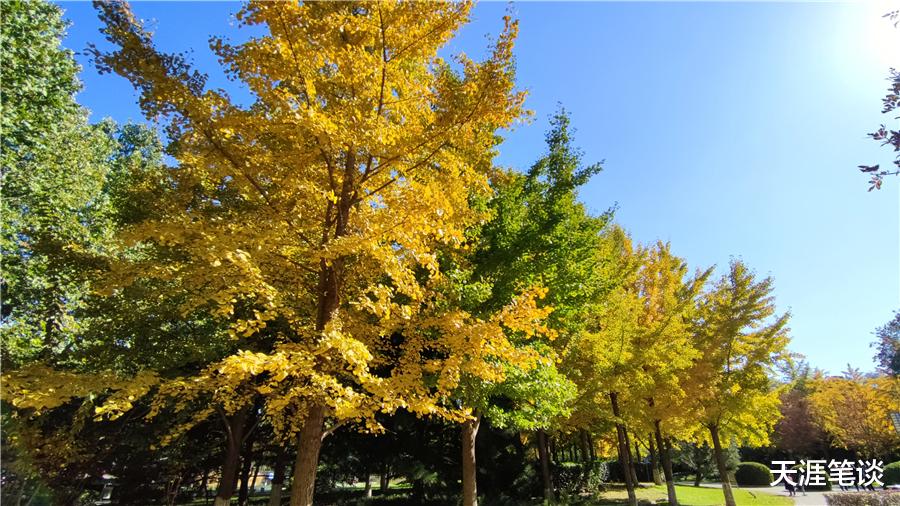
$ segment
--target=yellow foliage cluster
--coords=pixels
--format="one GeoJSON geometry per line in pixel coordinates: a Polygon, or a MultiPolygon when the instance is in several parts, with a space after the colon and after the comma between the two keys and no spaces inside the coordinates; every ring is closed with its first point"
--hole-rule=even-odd
{"type": "Polygon", "coordinates": [[[859,377],[827,377],[814,379],[811,385],[812,392],[809,397],[813,415],[823,430],[829,434],[837,445],[857,452],[865,456],[885,455],[900,446],[900,438],[892,423],[889,415],[893,412],[900,412],[900,378],[885,376],[875,378],[859,377]]]}
{"type": "MultiPolygon", "coordinates": [[[[541,358],[512,344],[511,336],[551,335],[542,321],[551,308],[539,308],[540,288],[528,290],[497,314],[483,320],[446,306],[438,251],[464,248],[465,231],[487,217],[470,206],[472,196],[487,194],[498,129],[508,127],[523,116],[524,93],[514,90],[512,51],[518,24],[510,19],[483,63],[457,56],[457,71],[437,53],[467,19],[471,2],[399,2],[356,3],[251,1],[236,15],[242,25],[262,27],[265,33],[237,46],[218,38],[210,43],[229,77],[239,81],[256,97],[251,107],[234,103],[223,90],[205,89],[205,77],[191,71],[180,58],[160,53],[127,4],[113,3],[99,5],[108,38],[119,49],[96,57],[100,67],[128,78],[141,93],[140,104],[147,116],[165,120],[178,166],[169,171],[169,191],[159,197],[162,214],[129,227],[120,234],[122,250],[142,253],[123,256],[99,289],[112,294],[142,279],[158,279],[183,297],[183,314],[203,311],[227,323],[242,351],[211,364],[198,374],[159,381],[150,417],[169,407],[197,411],[185,428],[218,411],[229,414],[263,396],[268,417],[281,434],[297,431],[311,405],[324,406],[335,420],[373,423],[374,413],[399,409],[463,419],[468,413],[445,400],[466,373],[488,381],[502,381],[504,365],[529,368],[541,358]]],[[[149,390],[139,375],[134,383],[106,382],[103,390],[120,390],[96,411],[114,417],[129,409],[132,392],[149,390]]],[[[62,396],[44,401],[23,387],[9,395],[31,394],[20,406],[38,408],[96,391],[98,383],[77,377],[62,396]]]]}

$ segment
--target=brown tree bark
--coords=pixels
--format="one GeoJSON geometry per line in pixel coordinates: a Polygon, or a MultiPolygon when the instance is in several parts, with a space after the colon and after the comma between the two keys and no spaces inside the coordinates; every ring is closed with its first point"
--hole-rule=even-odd
{"type": "Polygon", "coordinates": [[[468,420],[463,424],[461,432],[462,470],[463,506],[477,506],[477,472],[476,463],[475,444],[481,418],[480,414],[476,412],[473,420],[468,420]]]}
{"type": "Polygon", "coordinates": [[[652,478],[654,485],[661,485],[662,483],[659,466],[659,460],[653,434],[649,434],[648,440],[649,444],[648,448],[650,457],[652,478]]]}
{"type": "Polygon", "coordinates": [[[624,437],[624,441],[628,472],[630,472],[632,481],[636,489],[638,487],[640,482],[636,472],[634,461],[631,451],[631,443],[629,434],[627,429],[623,423],[622,428],[624,437]]]}
{"type": "Polygon", "coordinates": [[[253,463],[252,460],[252,451],[249,447],[245,452],[242,462],[239,481],[240,484],[238,496],[238,506],[246,506],[249,496],[249,481],[253,463]]]}
{"type": "Polygon", "coordinates": [[[300,433],[299,440],[299,447],[294,467],[294,473],[291,490],[290,506],[312,506],[313,502],[316,472],[324,431],[325,408],[316,404],[309,411],[300,433]]]}
{"type": "Polygon", "coordinates": [[[609,395],[613,413],[617,420],[615,424],[617,437],[617,447],[619,459],[627,492],[629,506],[637,506],[637,501],[635,491],[635,485],[633,481],[629,466],[629,449],[623,425],[619,422],[620,412],[616,393],[612,392],[609,395]]]}
{"type": "Polygon", "coordinates": [[[366,498],[372,498],[372,477],[370,473],[366,473],[365,479],[364,484],[365,482],[364,494],[366,498]]]}
{"type": "Polygon", "coordinates": [[[590,447],[590,443],[587,431],[584,429],[579,429],[579,441],[581,449],[582,457],[583,462],[592,462],[593,460],[592,452],[590,447]]]}
{"type": "Polygon", "coordinates": [[[240,457],[244,436],[244,431],[250,408],[244,407],[230,416],[223,415],[223,421],[226,427],[226,450],[216,496],[214,500],[214,506],[228,506],[234,493],[240,462],[240,457]]]}
{"type": "Polygon", "coordinates": [[[286,466],[287,454],[284,449],[279,449],[276,455],[274,464],[270,495],[269,497],[268,506],[280,506],[281,502],[283,483],[284,485],[286,466]]]}
{"type": "Polygon", "coordinates": [[[250,487],[249,487],[251,495],[255,490],[256,484],[258,477],[260,465],[260,461],[257,461],[254,466],[251,476],[250,487]]]}
{"type": "Polygon", "coordinates": [[[709,428],[713,445],[713,449],[716,462],[719,473],[726,506],[736,506],[723,452],[722,451],[717,425],[710,425],[709,428]]]}
{"type": "Polygon", "coordinates": [[[637,476],[636,470],[640,462],[641,464],[642,458],[640,452],[640,446],[637,438],[635,438],[634,445],[634,450],[635,450],[632,461],[632,468],[635,469],[635,475],[636,483],[640,483],[640,477],[637,476]]]}
{"type": "Polygon", "coordinates": [[[204,474],[201,484],[201,489],[203,493],[204,501],[204,505],[207,505],[209,501],[208,487],[209,471],[207,470],[204,474]]]}
{"type": "Polygon", "coordinates": [[[555,496],[552,481],[550,466],[550,453],[548,447],[548,438],[546,432],[542,429],[537,430],[537,443],[540,462],[544,496],[545,500],[549,502],[555,502],[555,496]]]}

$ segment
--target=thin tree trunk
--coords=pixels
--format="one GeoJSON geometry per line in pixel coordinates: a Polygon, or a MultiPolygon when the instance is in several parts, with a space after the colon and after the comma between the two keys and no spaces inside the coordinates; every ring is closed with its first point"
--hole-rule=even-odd
{"type": "Polygon", "coordinates": [[[167,506],[174,506],[176,502],[180,489],[182,480],[180,476],[173,481],[168,483],[167,482],[166,498],[166,502],[167,506]]]}
{"type": "Polygon", "coordinates": [[[545,500],[549,502],[555,502],[555,498],[550,469],[550,455],[548,447],[548,438],[546,432],[542,429],[537,430],[537,443],[540,462],[544,496],[545,500]]]}
{"type": "Polygon", "coordinates": [[[642,458],[640,452],[640,446],[636,436],[635,438],[634,447],[635,452],[633,458],[632,467],[636,469],[638,465],[642,462],[642,458]]]}
{"type": "Polygon", "coordinates": [[[722,451],[718,430],[718,426],[712,424],[709,428],[713,444],[714,454],[719,473],[726,506],[736,506],[729,477],[727,471],[724,455],[722,451]]]}
{"type": "Polygon", "coordinates": [[[26,489],[28,484],[28,480],[24,479],[18,491],[16,502],[16,506],[21,506],[22,501],[24,498],[26,489]]]}
{"type": "Polygon", "coordinates": [[[255,491],[256,484],[259,472],[260,464],[259,460],[255,464],[254,469],[251,476],[252,476],[249,489],[251,496],[255,491]]]}
{"type": "Polygon", "coordinates": [[[214,506],[228,506],[234,493],[240,461],[240,456],[243,440],[244,430],[249,412],[249,407],[244,407],[229,417],[225,417],[224,421],[226,425],[227,439],[226,451],[216,496],[214,502],[214,506]]]}
{"type": "Polygon", "coordinates": [[[280,506],[281,502],[282,492],[285,477],[287,453],[283,447],[277,450],[275,458],[271,488],[268,504],[268,506],[280,506]]]}
{"type": "Polygon", "coordinates": [[[204,501],[204,505],[207,505],[209,501],[208,492],[208,485],[209,471],[207,470],[204,474],[201,484],[201,486],[203,493],[204,501]]]}
{"type": "Polygon", "coordinates": [[[38,483],[35,487],[28,500],[25,504],[24,506],[30,506],[39,492],[42,486],[38,483]]]}
{"type": "Polygon", "coordinates": [[[291,490],[290,506],[312,506],[314,494],[315,479],[324,430],[325,407],[316,405],[309,410],[300,433],[299,440],[299,447],[294,467],[294,473],[291,490]]]}
{"type": "Polygon", "coordinates": [[[581,447],[582,458],[584,462],[590,462],[593,460],[590,448],[590,444],[587,433],[586,429],[579,429],[579,440],[581,447]]]}
{"type": "Polygon", "coordinates": [[[591,434],[588,430],[585,433],[590,453],[591,460],[596,462],[597,458],[596,452],[591,434]]]}
{"type": "Polygon", "coordinates": [[[386,494],[388,492],[390,484],[390,470],[388,464],[385,462],[383,466],[382,472],[379,477],[380,481],[379,484],[379,488],[382,495],[386,494]]]}
{"type": "Polygon", "coordinates": [[[661,485],[662,483],[659,466],[659,460],[654,439],[654,435],[651,433],[648,438],[649,444],[648,448],[650,457],[651,465],[652,478],[654,485],[661,485]]]}
{"type": "Polygon", "coordinates": [[[640,482],[637,476],[633,458],[631,452],[631,443],[629,434],[626,428],[623,423],[622,428],[624,437],[624,441],[627,464],[627,469],[629,473],[630,471],[632,481],[636,489],[638,487],[640,482]]]}
{"type": "Polygon", "coordinates": [[[250,472],[253,468],[254,450],[256,439],[258,432],[254,430],[257,421],[259,407],[256,402],[253,409],[252,414],[247,423],[245,439],[243,443],[243,458],[240,476],[240,487],[238,500],[239,506],[247,506],[250,492],[249,487],[250,472]]]}
{"type": "Polygon", "coordinates": [[[240,485],[238,497],[238,506],[246,506],[249,496],[249,481],[252,468],[252,449],[248,448],[242,462],[240,477],[240,485]]]}
{"type": "Polygon", "coordinates": [[[476,463],[475,444],[480,424],[481,414],[476,412],[474,420],[468,420],[463,424],[461,433],[462,467],[463,506],[477,506],[477,472],[476,463]]]}
{"type": "Polygon", "coordinates": [[[614,416],[616,417],[617,446],[620,466],[621,466],[628,497],[628,504],[631,506],[637,506],[637,501],[633,482],[629,467],[628,456],[629,452],[625,433],[623,425],[619,422],[620,412],[616,393],[610,392],[609,396],[614,416]]]}
{"type": "Polygon", "coordinates": [[[365,478],[365,488],[364,490],[365,494],[365,498],[368,498],[367,499],[372,497],[372,479],[371,475],[367,471],[365,478]]]}

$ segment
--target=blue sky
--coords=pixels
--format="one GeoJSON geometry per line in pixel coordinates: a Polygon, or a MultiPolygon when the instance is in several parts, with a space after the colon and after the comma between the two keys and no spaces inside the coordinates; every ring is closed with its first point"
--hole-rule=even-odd
{"type": "MultiPolygon", "coordinates": [[[[738,256],[763,275],[774,276],[778,307],[792,312],[792,351],[804,354],[813,365],[837,374],[848,365],[872,371],[872,330],[888,321],[900,306],[900,178],[889,179],[882,191],[867,193],[866,179],[854,168],[861,163],[889,165],[893,154],[865,136],[880,124],[898,121],[879,113],[889,65],[900,67],[900,32],[879,16],[891,9],[890,4],[817,2],[799,3],[749,2],[653,3],[649,2],[483,3],[476,6],[471,20],[447,50],[477,56],[484,53],[487,35],[499,33],[507,9],[521,20],[517,50],[518,86],[529,91],[527,106],[534,111],[534,121],[507,134],[498,163],[524,169],[543,153],[547,118],[561,102],[571,113],[577,141],[589,162],[605,160],[605,171],[588,184],[580,196],[589,208],[599,212],[617,202],[617,220],[640,241],[670,240],[674,251],[695,267],[726,266],[731,256],[738,256]]],[[[212,85],[234,88],[222,78],[206,44],[210,34],[228,34],[238,41],[247,35],[236,31],[231,16],[239,7],[237,3],[136,2],[137,16],[154,21],[158,45],[165,50],[190,50],[198,67],[210,72],[212,85]]],[[[78,100],[93,112],[92,119],[143,120],[130,85],[118,76],[100,76],[82,56],[84,88],[78,100]]],[[[65,45],[79,52],[91,41],[103,47],[99,24],[89,3],[63,2],[72,25],[65,45]]]]}

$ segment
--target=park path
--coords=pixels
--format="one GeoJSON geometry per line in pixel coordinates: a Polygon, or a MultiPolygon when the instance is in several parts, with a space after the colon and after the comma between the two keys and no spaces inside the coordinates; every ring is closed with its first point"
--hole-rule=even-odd
{"type": "MultiPolygon", "coordinates": [[[[823,491],[807,491],[805,494],[798,492],[793,498],[795,506],[828,506],[823,491]]],[[[741,489],[750,492],[754,492],[758,491],[772,495],[787,497],[789,493],[782,487],[750,487],[741,489]]],[[[701,483],[701,487],[721,488],[721,483],[701,483]]],[[[679,482],[678,484],[693,485],[693,482],[679,482]]]]}

